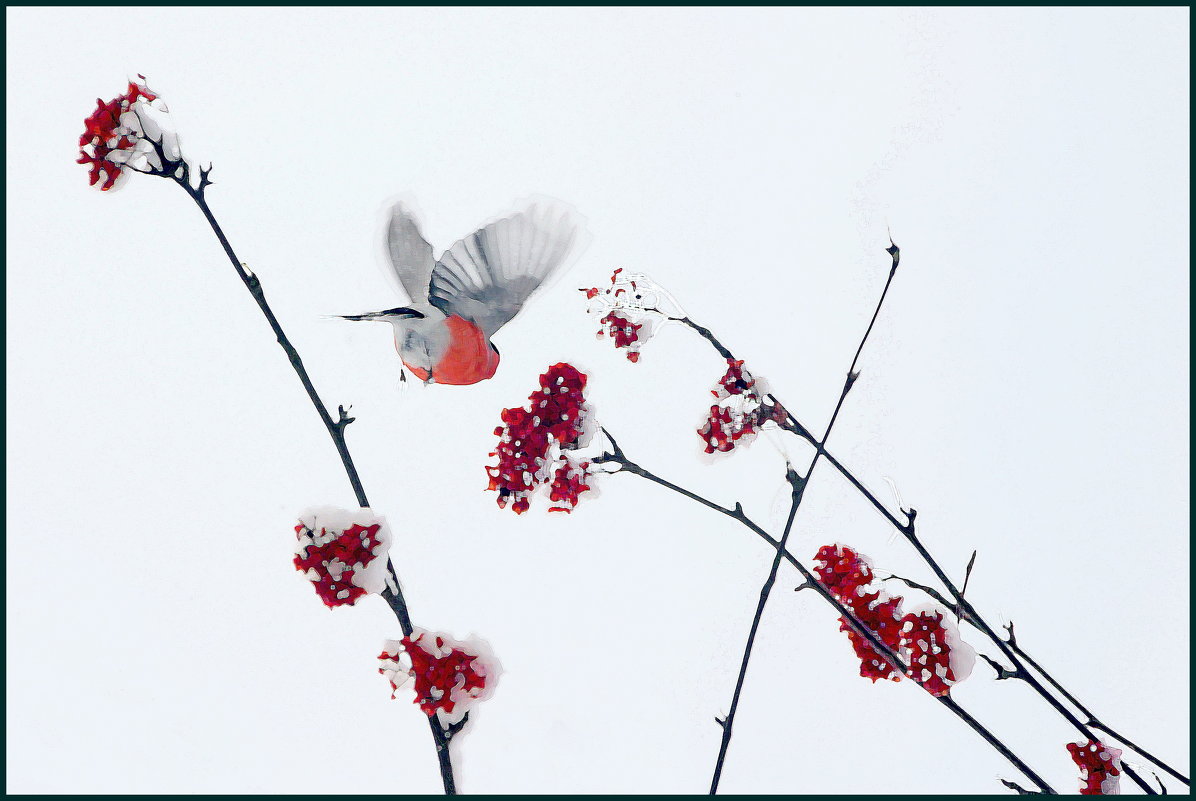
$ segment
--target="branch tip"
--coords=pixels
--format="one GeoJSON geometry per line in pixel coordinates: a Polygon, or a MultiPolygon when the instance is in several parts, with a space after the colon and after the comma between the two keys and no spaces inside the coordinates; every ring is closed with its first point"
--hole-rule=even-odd
{"type": "Polygon", "coordinates": [[[892,257],[892,265],[891,269],[895,271],[899,265],[900,257],[900,249],[893,241],[890,234],[890,246],[884,250],[892,257]]]}

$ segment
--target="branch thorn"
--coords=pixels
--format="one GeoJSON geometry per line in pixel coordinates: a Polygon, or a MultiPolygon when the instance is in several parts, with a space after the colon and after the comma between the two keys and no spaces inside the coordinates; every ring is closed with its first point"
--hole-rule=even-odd
{"type": "Polygon", "coordinates": [[[446,741],[449,740],[463,729],[469,718],[469,712],[467,711],[463,716],[461,720],[455,723],[449,724],[445,731],[445,735],[446,741]]]}
{"type": "Polygon", "coordinates": [[[208,166],[206,169],[201,166],[199,171],[200,173],[200,181],[196,191],[202,193],[207,186],[213,184],[214,182],[210,180],[209,176],[213,168],[212,162],[208,166]]]}
{"type": "Polygon", "coordinates": [[[1016,783],[1005,779],[1000,779],[1001,783],[1008,788],[1014,790],[1018,795],[1036,794],[1040,794],[1022,787],[1016,783]]]}
{"type": "Polygon", "coordinates": [[[1014,670],[1010,670],[983,653],[977,654],[986,661],[992,668],[996,674],[996,680],[1003,680],[1020,677],[1019,671],[1014,670]]]}

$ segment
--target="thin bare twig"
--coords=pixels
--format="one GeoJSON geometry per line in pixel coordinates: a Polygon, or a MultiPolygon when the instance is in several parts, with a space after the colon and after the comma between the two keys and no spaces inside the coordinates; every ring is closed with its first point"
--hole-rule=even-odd
{"type": "MultiPolygon", "coordinates": [[[[204,216],[237,274],[252,296],[265,317],[334,443],[358,503],[367,508],[369,503],[345,439],[345,428],[354,421],[344,406],[338,406],[338,417],[334,420],[319,396],[298,353],[283,330],[267,301],[259,279],[238,258],[206,201],[205,188],[213,183],[209,178],[212,167],[201,168],[198,187],[190,184],[190,167],[182,157],[172,159],[166,155],[161,140],[147,139],[154,147],[161,169],[152,173],[171,178],[192,198],[204,216]]],[[[444,791],[448,795],[456,794],[449,740],[456,731],[448,731],[432,716],[428,720],[436,750],[444,791]]],[[[393,565],[388,556],[386,588],[381,594],[396,617],[405,636],[413,634],[413,624],[393,565]]]]}

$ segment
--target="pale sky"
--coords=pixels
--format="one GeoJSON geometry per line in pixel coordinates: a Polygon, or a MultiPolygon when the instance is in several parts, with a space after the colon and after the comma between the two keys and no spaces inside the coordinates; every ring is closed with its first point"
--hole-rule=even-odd
{"type": "MultiPolygon", "coordinates": [[[[783,447],[804,467],[809,450],[773,436],[714,464],[698,458],[697,426],[722,368],[705,344],[680,327],[662,330],[635,366],[601,340],[576,288],[603,282],[615,266],[650,274],[764,378],[803,422],[821,432],[888,270],[888,231],[903,250],[899,273],[828,447],[887,503],[916,506],[921,537],[957,580],[974,548],[979,550],[968,596],[994,624],[1014,619],[1022,644],[1107,722],[1187,773],[1189,744],[1189,9],[1150,10],[108,9],[7,9],[7,790],[11,792],[440,792],[428,727],[408,695],[394,702],[374,657],[400,629],[379,598],[329,612],[291,565],[295,516],[310,505],[354,503],[334,448],[269,329],[191,201],[168,181],[138,176],[115,194],[90,190],[74,148],[86,114],[140,72],[169,105],[187,157],[215,167],[207,198],[242,260],[250,264],[328,405],[353,404],[349,444],[374,507],[394,529],[393,557],[417,626],[487,640],[506,672],[453,751],[464,792],[705,792],[745,638],[772,552],[743,527],[630,475],[612,476],[570,516],[498,510],[483,473],[501,408],[523,404],[547,365],[567,360],[590,372],[591,403],[633,459],[779,531],[785,514],[783,447]],[[378,268],[378,214],[400,192],[418,199],[429,240],[440,250],[533,192],[566,200],[587,217],[593,241],[574,266],[495,337],[504,358],[494,379],[471,387],[400,385],[389,329],[322,317],[402,304],[378,268]]],[[[831,610],[784,567],[763,619],[722,781],[724,793],[995,793],[1018,772],[914,685],[865,681],[831,610]]],[[[1031,693],[980,666],[952,695],[1061,791],[1075,792],[1076,773],[1064,746],[1078,736],[1031,693]]],[[[790,545],[806,561],[826,542],[852,543],[884,569],[930,581],[913,551],[825,463],[816,470],[790,545]]],[[[966,627],[965,640],[990,655],[994,648],[966,627]]]]}

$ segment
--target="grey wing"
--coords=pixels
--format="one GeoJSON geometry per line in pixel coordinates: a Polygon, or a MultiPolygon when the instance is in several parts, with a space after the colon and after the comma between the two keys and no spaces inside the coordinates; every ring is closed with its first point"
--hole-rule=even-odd
{"type": "Polygon", "coordinates": [[[530,295],[565,264],[584,232],[583,219],[570,207],[560,202],[543,199],[533,203],[524,210],[491,223],[458,242],[442,255],[432,271],[430,302],[447,315],[457,315],[476,323],[488,337],[516,315],[530,295]]]}
{"type": "Polygon", "coordinates": [[[387,253],[392,270],[409,297],[411,304],[419,305],[427,303],[432,273],[435,265],[432,248],[421,234],[418,222],[412,210],[404,203],[400,201],[391,208],[386,234],[387,253]]]}

